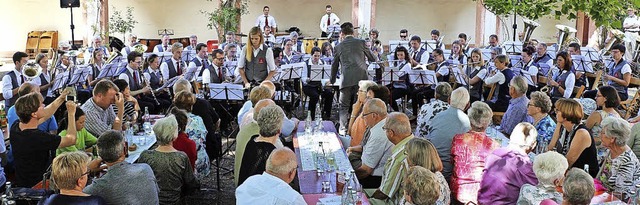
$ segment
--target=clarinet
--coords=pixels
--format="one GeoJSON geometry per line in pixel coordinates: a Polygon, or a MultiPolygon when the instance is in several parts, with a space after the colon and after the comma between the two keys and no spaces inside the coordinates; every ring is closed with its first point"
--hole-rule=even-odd
{"type": "MultiPolygon", "coordinates": [[[[149,80],[143,76],[142,75],[142,79],[143,77],[146,85],[145,87],[148,87],[150,90],[150,92],[153,98],[156,103],[156,105],[160,105],[159,101],[158,101],[154,91],[151,87],[150,84],[149,80]]],[[[150,75],[151,75],[151,73],[147,73],[150,75]]]]}

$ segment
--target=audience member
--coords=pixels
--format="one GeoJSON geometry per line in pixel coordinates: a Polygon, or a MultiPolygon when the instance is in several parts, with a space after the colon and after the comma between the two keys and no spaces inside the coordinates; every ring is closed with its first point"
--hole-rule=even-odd
{"type": "Polygon", "coordinates": [[[563,204],[570,205],[585,205],[590,203],[595,193],[594,181],[590,174],[581,169],[575,168],[571,168],[567,173],[563,185],[563,204]]]}
{"type": "Polygon", "coordinates": [[[562,203],[562,194],[556,190],[562,187],[562,182],[564,179],[564,174],[568,167],[568,163],[565,157],[558,153],[553,151],[550,151],[537,155],[533,164],[533,170],[539,182],[537,185],[528,184],[524,184],[521,188],[517,204],[530,205],[537,205],[546,199],[551,199],[557,203],[562,203]]]}
{"type": "Polygon", "coordinates": [[[414,138],[414,137],[411,131],[411,127],[409,119],[404,113],[394,112],[388,115],[385,124],[383,127],[388,139],[395,145],[392,149],[392,154],[385,166],[380,187],[371,195],[371,197],[380,200],[384,200],[391,203],[396,204],[403,198],[402,196],[403,190],[401,186],[403,178],[405,175],[405,171],[409,169],[405,152],[405,146],[410,139],[414,138]]]}
{"type": "Polygon", "coordinates": [[[87,101],[81,107],[86,115],[86,122],[85,126],[88,131],[95,136],[99,136],[103,133],[109,130],[114,130],[118,131],[122,130],[122,126],[124,113],[124,97],[122,93],[120,93],[118,87],[112,82],[108,80],[100,80],[93,89],[93,97],[87,101]],[[118,112],[116,113],[111,105],[115,103],[118,108],[118,112]]]}
{"type": "Polygon", "coordinates": [[[189,138],[185,132],[187,124],[189,123],[189,119],[186,111],[179,109],[175,108],[170,111],[175,118],[177,123],[178,129],[178,136],[174,142],[173,141],[173,146],[176,150],[181,151],[185,153],[189,159],[190,164],[192,169],[195,170],[196,163],[197,157],[197,146],[195,142],[189,138]]]}
{"type": "Polygon", "coordinates": [[[276,149],[275,144],[279,137],[284,116],[282,109],[274,105],[263,107],[260,111],[256,120],[259,127],[259,134],[251,137],[245,148],[239,172],[238,185],[241,185],[248,177],[264,172],[267,159],[272,150],[276,149]]]}
{"type": "Polygon", "coordinates": [[[169,116],[156,121],[153,130],[157,140],[158,147],[152,150],[145,150],[141,153],[137,163],[145,163],[149,165],[153,171],[158,183],[158,198],[161,204],[184,204],[184,196],[194,191],[199,188],[199,184],[194,175],[193,170],[190,166],[189,158],[185,153],[177,150],[173,146],[174,141],[178,138],[178,124],[175,116],[169,116]]]}
{"type": "MultiPolygon", "coordinates": [[[[41,117],[38,125],[38,129],[44,132],[47,132],[52,134],[56,134],[59,127],[55,118],[54,114],[59,107],[64,104],[66,97],[67,92],[63,92],[62,94],[51,103],[44,108],[45,115],[41,117]]],[[[18,89],[17,95],[16,99],[27,94],[35,92],[39,92],[39,87],[33,84],[29,83],[23,83],[18,89]]],[[[15,109],[15,105],[10,107],[7,111],[7,124],[10,128],[19,118],[15,109]]]]}
{"type": "Polygon", "coordinates": [[[550,142],[552,138],[556,125],[555,121],[552,119],[548,113],[551,111],[552,105],[550,97],[546,94],[540,91],[536,91],[531,93],[531,98],[528,105],[527,112],[528,115],[531,116],[533,123],[538,133],[537,140],[537,146],[546,147],[550,142]]]}
{"type": "Polygon", "coordinates": [[[52,158],[56,149],[73,145],[76,143],[75,113],[76,103],[69,101],[65,104],[69,111],[68,116],[71,120],[67,127],[68,133],[63,137],[39,130],[38,125],[42,117],[48,117],[44,109],[43,98],[39,92],[34,92],[18,98],[15,103],[16,112],[19,118],[19,122],[14,123],[10,130],[11,144],[13,152],[15,167],[15,185],[18,187],[31,187],[39,182],[51,163],[52,158]]]}
{"type": "Polygon", "coordinates": [[[380,185],[385,165],[390,156],[393,145],[389,140],[384,132],[383,127],[386,121],[387,113],[387,108],[384,102],[379,99],[370,99],[364,105],[362,117],[367,128],[363,139],[361,145],[354,147],[349,147],[346,152],[357,152],[361,153],[360,163],[356,163],[357,166],[353,166],[359,180],[363,187],[364,188],[378,188],[380,185]]]}
{"type": "Polygon", "coordinates": [[[239,117],[239,127],[241,128],[248,124],[249,122],[253,121],[253,112],[254,108],[258,101],[262,100],[263,99],[271,99],[273,96],[269,89],[267,87],[263,86],[257,86],[252,89],[249,95],[249,101],[245,102],[245,106],[249,102],[251,106],[246,112],[241,119],[239,117]]]}
{"type": "Polygon", "coordinates": [[[108,172],[101,177],[93,180],[93,183],[84,188],[84,192],[91,195],[96,195],[105,199],[108,204],[159,204],[158,194],[159,190],[156,181],[157,181],[151,168],[148,164],[141,163],[131,164],[125,161],[127,147],[124,138],[120,132],[114,130],[105,131],[98,139],[97,146],[100,158],[92,161],[89,165],[89,169],[94,170],[101,170],[100,163],[105,162],[108,172]]]}
{"type": "Polygon", "coordinates": [[[403,202],[398,204],[404,204],[425,205],[438,204],[439,200],[444,193],[440,193],[440,186],[442,186],[439,182],[435,174],[429,170],[419,166],[414,166],[408,169],[407,174],[403,181],[404,193],[403,202]]]}
{"type": "Polygon", "coordinates": [[[429,133],[431,129],[431,123],[434,117],[439,113],[449,108],[449,104],[447,103],[452,92],[452,88],[449,83],[441,82],[436,86],[435,95],[434,99],[430,102],[421,106],[419,113],[417,117],[417,123],[416,130],[413,134],[418,137],[425,138],[429,133]]]}
{"type": "MultiPolygon", "coordinates": [[[[121,79],[117,79],[112,82],[116,85],[123,95],[124,99],[124,114],[123,116],[125,121],[135,121],[138,117],[140,109],[140,107],[137,100],[132,96],[131,97],[129,85],[125,80],[121,79]]],[[[113,107],[115,113],[119,112],[117,106],[113,107]]]]}
{"type": "Polygon", "coordinates": [[[451,179],[451,190],[456,204],[460,203],[462,204],[473,203],[477,204],[477,198],[478,192],[482,178],[482,173],[485,168],[485,159],[496,149],[501,146],[486,134],[486,129],[492,121],[493,114],[490,107],[484,102],[477,101],[473,103],[468,112],[471,128],[469,132],[462,134],[457,134],[453,137],[451,151],[451,155],[453,167],[453,171],[451,179]]]}
{"type": "Polygon", "coordinates": [[[88,175],[90,172],[87,167],[90,159],[84,152],[73,151],[75,152],[67,152],[60,155],[55,158],[52,163],[52,177],[55,182],[56,187],[60,190],[59,194],[52,194],[43,199],[40,204],[46,205],[65,204],[80,204],[107,205],[106,201],[101,196],[92,196],[82,192],[86,185],[89,179],[88,175]]]}
{"type": "Polygon", "coordinates": [[[348,126],[347,134],[351,136],[350,146],[355,146],[359,145],[363,138],[365,130],[366,130],[366,126],[364,126],[364,121],[361,116],[362,114],[362,109],[367,100],[368,100],[367,95],[368,88],[374,86],[378,86],[375,82],[368,80],[363,80],[358,83],[359,88],[357,94],[357,99],[355,103],[352,107],[352,110],[350,120],[348,126]]]}
{"type": "Polygon", "coordinates": [[[625,201],[634,196],[636,189],[635,185],[640,183],[640,163],[637,157],[626,143],[629,138],[630,132],[630,127],[628,122],[620,118],[610,117],[605,117],[601,123],[601,132],[600,134],[603,146],[607,149],[601,166],[601,170],[596,177],[602,184],[608,192],[612,192],[623,193],[621,200],[625,201]]]}
{"type": "MultiPolygon", "coordinates": [[[[294,152],[287,148],[279,148],[272,151],[266,160],[265,171],[261,174],[255,175],[248,178],[235,190],[236,203],[241,204],[265,204],[263,203],[290,205],[302,205],[307,204],[302,196],[288,184],[295,179],[298,164],[296,156],[294,152]]],[[[266,109],[273,109],[272,106],[266,109]]]]}
{"type": "Polygon", "coordinates": [[[597,152],[594,140],[585,126],[581,121],[583,117],[583,111],[580,104],[575,99],[563,99],[559,99],[555,104],[557,124],[560,124],[556,128],[551,142],[548,147],[548,150],[556,149],[567,158],[570,167],[574,167],[582,169],[588,164],[588,170],[592,177],[595,177],[598,172],[597,152]]]}
{"type": "Polygon", "coordinates": [[[451,203],[450,194],[451,194],[448,183],[444,177],[441,172],[443,168],[442,163],[437,153],[436,149],[432,143],[425,139],[416,137],[410,140],[405,146],[407,162],[411,168],[416,166],[425,168],[430,171],[434,173],[435,177],[438,182],[440,189],[440,195],[434,204],[441,205],[447,205],[451,203]]]}
{"type": "Polygon", "coordinates": [[[497,149],[485,159],[485,168],[480,185],[480,189],[478,193],[478,200],[479,204],[516,204],[519,192],[523,184],[539,184],[534,172],[532,163],[528,155],[534,148],[536,143],[537,131],[534,126],[527,122],[516,125],[511,135],[508,147],[497,149]]]}
{"type": "MultiPolygon", "coordinates": [[[[84,127],[86,117],[84,113],[81,108],[75,108],[75,114],[74,118],[76,131],[76,141],[75,145],[70,146],[62,148],[58,148],[56,151],[56,155],[59,155],[65,152],[84,151],[87,149],[89,149],[97,143],[97,138],[87,131],[84,127]]],[[[61,120],[61,127],[67,127],[70,122],[69,118],[66,117],[61,120]]],[[[68,133],[66,129],[63,129],[58,135],[61,137],[65,137],[68,133]]]]}
{"type": "Polygon", "coordinates": [[[210,169],[211,163],[207,152],[206,151],[206,141],[207,131],[205,126],[201,117],[196,115],[192,113],[193,106],[197,99],[194,94],[189,91],[183,91],[185,90],[179,92],[174,95],[174,104],[175,108],[181,109],[187,112],[189,120],[185,129],[187,136],[196,143],[197,159],[195,164],[196,174],[195,174],[198,179],[202,179],[210,174],[210,169]]]}
{"type": "MultiPolygon", "coordinates": [[[[631,129],[631,132],[629,140],[628,139],[627,144],[632,150],[636,156],[640,156],[640,124],[636,122],[631,129]]],[[[630,122],[634,122],[632,118],[630,121],[630,122]]],[[[640,119],[640,114],[639,117],[635,117],[639,119],[640,119]]],[[[638,158],[640,162],[640,157],[638,158]]]]}
{"type": "Polygon", "coordinates": [[[612,117],[621,118],[616,109],[620,104],[620,99],[617,92],[614,87],[608,86],[599,87],[595,98],[597,107],[603,108],[588,116],[585,126],[592,132],[590,132],[594,139],[597,147],[599,151],[603,148],[600,146],[601,140],[600,135],[602,128],[601,122],[607,117],[612,117]]]}
{"type": "Polygon", "coordinates": [[[504,133],[511,133],[514,127],[519,123],[523,122],[527,122],[532,123],[531,119],[527,115],[527,111],[529,100],[525,95],[528,89],[528,85],[524,77],[520,76],[516,76],[510,81],[509,88],[509,96],[511,96],[508,107],[502,118],[500,125],[501,131],[504,133]]]}
{"type": "Polygon", "coordinates": [[[432,121],[431,128],[432,128],[426,138],[432,142],[437,149],[443,165],[443,175],[448,180],[450,179],[453,169],[451,157],[451,148],[453,137],[457,134],[467,133],[471,128],[470,122],[468,116],[464,112],[464,111],[468,105],[469,99],[468,91],[464,88],[458,88],[452,92],[449,101],[450,106],[448,109],[437,114],[432,121]]]}

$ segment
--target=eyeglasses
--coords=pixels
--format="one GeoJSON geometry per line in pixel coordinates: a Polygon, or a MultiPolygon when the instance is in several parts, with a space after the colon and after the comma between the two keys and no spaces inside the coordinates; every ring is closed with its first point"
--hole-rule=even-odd
{"type": "Polygon", "coordinates": [[[400,38],[406,38],[408,36],[406,35],[400,35],[400,38]]]}
{"type": "Polygon", "coordinates": [[[528,106],[532,106],[535,107],[535,104],[529,103],[528,106]]]}
{"type": "MultiPolygon", "coordinates": [[[[366,114],[363,114],[362,116],[363,118],[371,114],[376,114],[374,112],[370,112],[366,114]]],[[[383,127],[383,129],[384,129],[384,128],[383,127]]]]}

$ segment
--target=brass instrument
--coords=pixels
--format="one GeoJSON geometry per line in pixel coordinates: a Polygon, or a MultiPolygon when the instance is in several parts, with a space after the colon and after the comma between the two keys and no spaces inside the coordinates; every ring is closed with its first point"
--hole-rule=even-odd
{"type": "Polygon", "coordinates": [[[30,81],[36,78],[40,75],[42,71],[42,67],[40,67],[37,63],[33,62],[29,62],[22,66],[21,71],[22,71],[22,75],[25,76],[26,80],[26,81],[30,81]]]}
{"type": "Polygon", "coordinates": [[[540,89],[540,91],[546,93],[550,96],[551,95],[551,91],[553,87],[549,85],[549,82],[554,79],[552,79],[553,72],[553,68],[549,68],[549,70],[545,76],[546,76],[546,83],[547,85],[540,89]]]}
{"type": "Polygon", "coordinates": [[[526,19],[523,19],[524,27],[524,43],[526,46],[529,42],[533,32],[535,28],[536,28],[540,26],[540,24],[532,20],[528,19],[524,18],[526,19]]]}
{"type": "Polygon", "coordinates": [[[569,42],[573,40],[573,38],[569,40],[569,36],[574,34],[578,31],[576,29],[565,25],[561,25],[559,24],[555,27],[559,30],[557,42],[558,47],[556,48],[558,49],[557,52],[558,52],[567,48],[565,47],[568,46],[569,42]]]}
{"type": "Polygon", "coordinates": [[[142,44],[137,44],[133,46],[133,50],[141,54],[145,53],[147,51],[148,47],[146,45],[142,44]]]}
{"type": "Polygon", "coordinates": [[[443,45],[443,40],[445,36],[446,35],[443,35],[441,36],[436,40],[437,44],[436,43],[436,48],[441,48],[445,47],[443,45]]]}

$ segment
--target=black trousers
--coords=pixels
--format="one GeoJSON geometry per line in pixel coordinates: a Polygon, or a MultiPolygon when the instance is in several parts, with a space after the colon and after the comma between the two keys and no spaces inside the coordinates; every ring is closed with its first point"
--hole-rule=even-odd
{"type": "Polygon", "coordinates": [[[330,118],[333,99],[333,92],[331,88],[325,88],[323,89],[320,87],[305,85],[303,88],[303,93],[309,97],[308,109],[311,113],[311,119],[315,120],[316,111],[316,107],[319,100],[322,95],[322,116],[323,120],[327,120],[330,118]]]}
{"type": "Polygon", "coordinates": [[[421,107],[425,102],[426,99],[427,103],[430,99],[434,98],[435,92],[436,91],[429,86],[424,86],[422,87],[417,87],[411,92],[412,106],[413,112],[415,116],[417,116],[420,105],[421,107]]]}
{"type": "MultiPolygon", "coordinates": [[[[391,85],[390,85],[388,86],[387,86],[391,92],[391,108],[395,111],[399,111],[399,107],[397,101],[397,99],[404,97],[410,93],[410,90],[407,88],[395,88],[391,85]]],[[[414,112],[415,113],[414,115],[418,114],[414,112]]]]}
{"type": "Polygon", "coordinates": [[[494,113],[495,112],[506,112],[507,109],[509,104],[507,103],[493,102],[489,101],[485,101],[485,103],[487,103],[494,113]]]}

